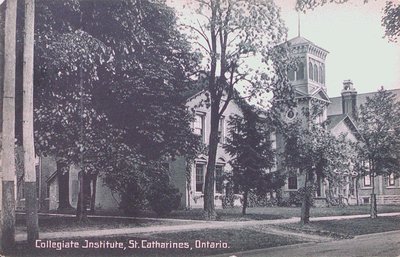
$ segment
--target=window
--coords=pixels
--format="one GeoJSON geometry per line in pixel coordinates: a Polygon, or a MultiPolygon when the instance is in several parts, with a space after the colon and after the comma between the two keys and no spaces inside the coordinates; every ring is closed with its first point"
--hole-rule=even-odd
{"type": "Polygon", "coordinates": [[[323,71],[321,65],[319,68],[319,81],[322,85],[324,83],[323,78],[323,71]]]}
{"type": "Polygon", "coordinates": [[[204,142],[205,135],[204,134],[204,115],[197,114],[195,115],[194,128],[194,133],[197,135],[201,136],[202,141],[204,142]]]}
{"type": "Polygon", "coordinates": [[[216,188],[216,193],[222,193],[223,189],[223,166],[221,165],[217,165],[215,169],[216,188]]]}
{"type": "Polygon", "coordinates": [[[293,110],[289,110],[286,115],[288,119],[293,119],[295,116],[295,114],[293,110]]]}
{"type": "Polygon", "coordinates": [[[364,176],[364,186],[371,186],[371,177],[369,173],[368,175],[364,176]]]}
{"type": "Polygon", "coordinates": [[[311,62],[309,62],[309,79],[313,80],[311,79],[313,79],[313,66],[311,62]]]}
{"type": "Polygon", "coordinates": [[[395,186],[395,180],[394,173],[391,173],[388,178],[388,185],[391,186],[395,186]]]}
{"type": "Polygon", "coordinates": [[[288,73],[288,78],[291,82],[292,81],[294,80],[294,70],[289,70],[288,73]]]}
{"type": "Polygon", "coordinates": [[[304,65],[301,61],[298,65],[296,80],[300,80],[304,79],[304,65]]]}
{"type": "Polygon", "coordinates": [[[203,192],[204,178],[204,172],[205,164],[196,164],[196,192],[203,192]]]}
{"type": "Polygon", "coordinates": [[[318,82],[318,68],[316,64],[314,64],[314,81],[318,82]]]}
{"type": "Polygon", "coordinates": [[[224,117],[222,117],[219,121],[218,135],[218,139],[219,143],[224,143],[225,131],[225,126],[224,117]]]}
{"type": "Polygon", "coordinates": [[[297,189],[297,176],[293,175],[289,177],[288,180],[288,189],[297,189]]]}

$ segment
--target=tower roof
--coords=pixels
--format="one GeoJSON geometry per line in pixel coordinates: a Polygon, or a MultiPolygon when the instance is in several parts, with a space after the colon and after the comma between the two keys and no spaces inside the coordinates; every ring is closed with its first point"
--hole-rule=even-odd
{"type": "Polygon", "coordinates": [[[305,51],[313,54],[323,59],[325,59],[327,54],[329,53],[329,52],[321,47],[318,46],[311,41],[301,36],[297,36],[297,37],[291,39],[287,41],[287,42],[291,48],[297,50],[301,52],[305,51]]]}
{"type": "Polygon", "coordinates": [[[314,45],[314,43],[313,43],[309,40],[303,37],[299,36],[296,37],[289,40],[287,41],[292,45],[306,44],[310,44],[314,45]]]}

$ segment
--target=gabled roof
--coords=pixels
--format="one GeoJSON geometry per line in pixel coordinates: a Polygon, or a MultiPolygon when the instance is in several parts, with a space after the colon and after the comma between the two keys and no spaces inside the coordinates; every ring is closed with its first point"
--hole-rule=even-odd
{"type": "Polygon", "coordinates": [[[346,114],[340,114],[336,115],[331,115],[327,117],[327,122],[329,131],[335,127],[349,115],[346,114]]]}
{"type": "Polygon", "coordinates": [[[328,102],[330,102],[330,99],[326,92],[326,91],[321,88],[318,89],[314,92],[312,93],[312,97],[328,102]]]}
{"type": "Polygon", "coordinates": [[[355,133],[356,137],[359,137],[360,135],[358,129],[354,120],[347,114],[340,114],[336,115],[329,115],[327,118],[327,128],[330,130],[334,129],[336,126],[342,122],[344,122],[349,125],[350,129],[355,133]]]}

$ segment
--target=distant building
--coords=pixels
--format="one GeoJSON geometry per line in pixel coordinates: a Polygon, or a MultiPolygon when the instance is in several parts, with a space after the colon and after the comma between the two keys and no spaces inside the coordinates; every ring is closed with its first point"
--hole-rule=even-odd
{"type": "MultiPolygon", "coordinates": [[[[328,128],[334,136],[338,136],[345,133],[347,139],[354,142],[359,139],[356,115],[361,104],[366,102],[367,97],[372,97],[376,92],[362,94],[358,94],[351,80],[345,80],[343,83],[343,89],[340,97],[336,97],[330,98],[327,93],[327,87],[325,77],[325,60],[328,52],[305,38],[298,36],[288,41],[292,54],[300,60],[297,69],[289,73],[289,77],[295,92],[295,97],[298,101],[298,107],[294,110],[289,110],[283,115],[288,122],[296,117],[302,118],[305,127],[309,121],[303,114],[302,110],[306,108],[310,109],[317,102],[325,106],[325,107],[315,121],[320,123],[328,121],[328,128]]],[[[371,188],[371,178],[367,175],[358,182],[359,178],[349,176],[347,185],[342,188],[335,188],[333,192],[335,196],[341,195],[349,204],[362,203],[369,203],[371,188]]],[[[383,204],[400,203],[400,181],[392,176],[385,178],[380,176],[375,178],[377,187],[377,199],[378,203],[383,204]]],[[[297,174],[290,174],[283,189],[283,197],[290,197],[291,193],[304,186],[304,176],[297,174]]],[[[326,205],[326,193],[329,187],[329,183],[321,178],[317,178],[317,189],[315,193],[316,204],[326,205]]],[[[283,140],[280,135],[276,135],[277,150],[282,152],[283,140]]],[[[397,99],[400,99],[400,89],[396,89],[391,91],[397,95],[397,99]]]]}
{"type": "MultiPolygon", "coordinates": [[[[361,105],[365,104],[368,98],[373,97],[376,92],[357,94],[357,92],[351,81],[347,80],[344,84],[342,92],[342,96],[330,98],[331,103],[328,107],[328,114],[332,117],[337,117],[346,115],[356,120],[356,116],[361,105]]],[[[375,177],[375,190],[377,197],[377,204],[400,204],[400,178],[395,178],[393,174],[389,176],[379,176],[375,177]]],[[[371,177],[368,175],[360,178],[354,178],[348,194],[352,204],[356,203],[358,198],[358,203],[363,204],[370,204],[371,184],[371,177]]],[[[387,90],[395,95],[397,101],[400,101],[400,89],[387,90]]]]}

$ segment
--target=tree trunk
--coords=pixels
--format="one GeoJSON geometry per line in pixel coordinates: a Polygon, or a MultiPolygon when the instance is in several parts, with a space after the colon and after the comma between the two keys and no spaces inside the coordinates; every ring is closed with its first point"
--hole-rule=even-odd
{"type": "MultiPolygon", "coordinates": [[[[87,175],[82,171],[80,171],[78,176],[79,176],[80,187],[78,197],[77,209],[76,216],[79,222],[80,221],[85,221],[87,218],[87,194],[88,196],[87,187],[87,175]]],[[[90,183],[89,186],[90,188],[90,183]]]]}
{"type": "Polygon", "coordinates": [[[57,171],[58,175],[57,178],[58,178],[59,202],[58,210],[65,210],[72,209],[72,206],[70,205],[69,196],[69,166],[68,166],[64,163],[62,161],[58,161],[57,164],[57,171]]]}
{"type": "Polygon", "coordinates": [[[91,181],[92,183],[92,190],[90,206],[90,213],[93,214],[95,213],[96,194],[97,175],[93,175],[93,177],[91,181]]]}
{"type": "Polygon", "coordinates": [[[34,46],[34,15],[35,10],[34,5],[34,0],[25,0],[25,29],[24,46],[23,79],[23,139],[24,161],[25,195],[26,202],[27,234],[28,243],[32,245],[39,236],[39,229],[38,224],[36,179],[35,160],[34,138],[33,131],[33,96],[34,46]]]}
{"type": "Polygon", "coordinates": [[[243,216],[246,215],[246,211],[248,203],[248,190],[245,190],[243,194],[243,199],[242,214],[243,216]]]}
{"type": "MultiPolygon", "coordinates": [[[[80,152],[80,160],[81,170],[78,175],[80,188],[79,191],[78,197],[77,210],[76,214],[78,221],[83,221],[87,219],[87,216],[85,200],[85,179],[86,181],[85,175],[84,152],[80,152]]],[[[79,68],[80,86],[80,138],[80,142],[83,146],[84,142],[84,116],[83,118],[84,113],[83,104],[84,104],[83,97],[84,93],[83,82],[83,74],[82,63],[79,68]]],[[[82,21],[82,17],[81,15],[81,19],[82,21]]]]}
{"type": "MultiPolygon", "coordinates": [[[[2,151],[2,134],[3,112],[3,100],[4,80],[4,51],[5,23],[5,8],[6,4],[4,1],[0,6],[0,157],[1,159],[2,151]]],[[[0,164],[0,210],[1,212],[2,194],[2,169],[0,164]]],[[[1,249],[1,232],[0,233],[0,251],[1,249]]],[[[0,230],[1,231],[1,227],[0,230]]]]}
{"type": "Polygon", "coordinates": [[[359,200],[359,190],[358,192],[359,188],[359,178],[357,175],[355,183],[355,193],[357,206],[358,206],[360,205],[359,200]]]}
{"type": "Polygon", "coordinates": [[[215,175],[216,157],[218,145],[218,135],[219,117],[218,113],[219,109],[219,105],[212,102],[211,107],[211,125],[209,141],[208,161],[206,174],[205,178],[204,199],[204,204],[205,218],[209,220],[215,220],[217,215],[216,214],[214,200],[214,193],[215,175]]]}
{"type": "Polygon", "coordinates": [[[305,183],[304,187],[305,191],[303,200],[301,208],[301,224],[305,224],[309,223],[310,215],[310,209],[311,197],[310,193],[308,189],[308,183],[309,177],[307,173],[306,174],[305,183]]]}
{"type": "Polygon", "coordinates": [[[1,223],[1,245],[2,251],[6,252],[14,248],[15,244],[15,157],[15,80],[16,58],[16,31],[17,1],[13,0],[7,0],[6,3],[5,26],[5,44],[4,83],[3,106],[2,139],[3,147],[2,156],[2,171],[3,175],[2,184],[2,189],[3,193],[2,198],[1,223]]]}
{"type": "Polygon", "coordinates": [[[372,188],[371,197],[370,216],[372,219],[377,218],[377,206],[375,190],[375,174],[373,171],[371,174],[371,184],[372,188]]]}

